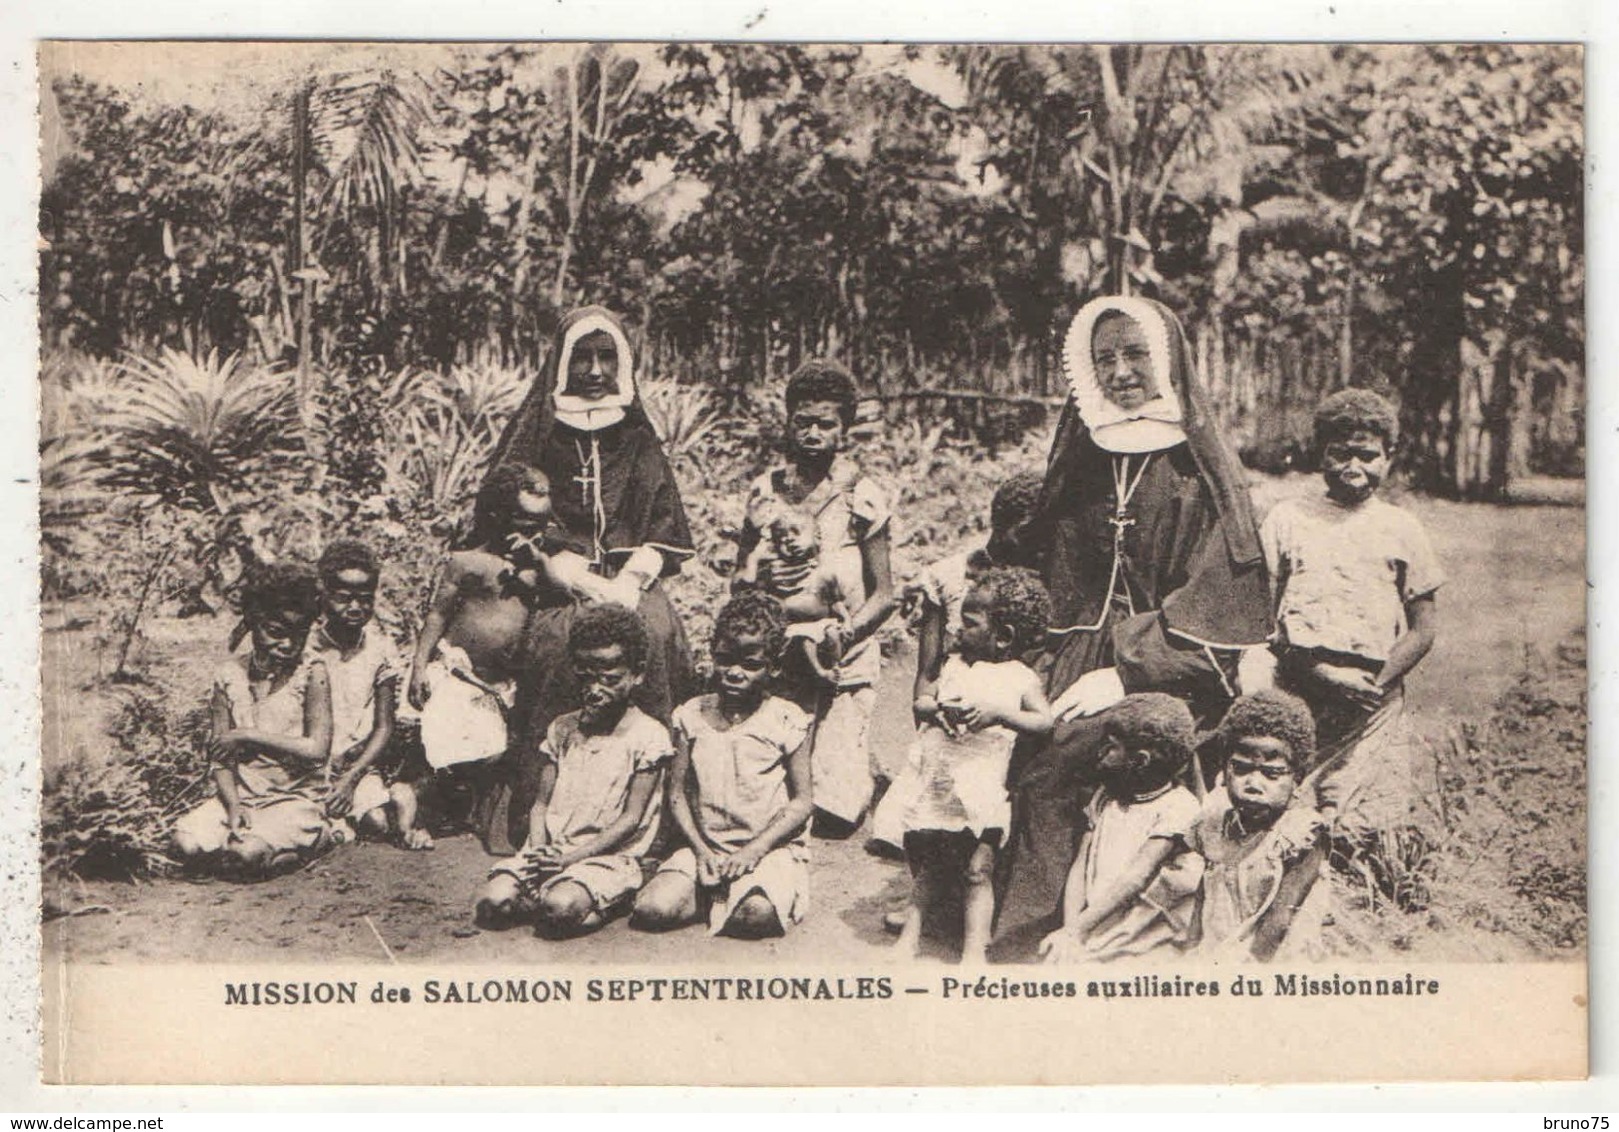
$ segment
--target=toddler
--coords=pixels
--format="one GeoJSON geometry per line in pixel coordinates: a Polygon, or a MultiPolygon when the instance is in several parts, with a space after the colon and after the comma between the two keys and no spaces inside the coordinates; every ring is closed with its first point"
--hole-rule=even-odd
{"type": "Polygon", "coordinates": [[[1088,827],[1067,880],[1062,901],[1062,926],[1042,940],[1040,951],[1050,962],[1067,963],[1142,956],[1160,949],[1179,951],[1190,941],[1203,859],[1189,848],[1188,839],[1200,809],[1196,797],[1179,782],[1189,765],[1195,737],[1193,718],[1184,702],[1161,692],[1129,695],[1107,711],[1098,769],[1101,785],[1087,808],[1088,827]]]}
{"type": "Polygon", "coordinates": [[[909,759],[910,801],[904,812],[904,848],[914,879],[912,900],[898,945],[911,956],[919,953],[923,927],[949,890],[963,890],[963,962],[983,963],[993,921],[994,899],[991,885],[995,853],[1011,819],[1005,780],[1013,745],[1019,735],[1042,736],[1051,730],[1054,719],[1039,676],[1017,658],[1044,638],[1050,603],[1039,576],[1026,569],[1007,567],[990,570],[970,586],[960,611],[961,623],[954,647],[936,680],[923,681],[913,709],[924,726],[909,759]]]}

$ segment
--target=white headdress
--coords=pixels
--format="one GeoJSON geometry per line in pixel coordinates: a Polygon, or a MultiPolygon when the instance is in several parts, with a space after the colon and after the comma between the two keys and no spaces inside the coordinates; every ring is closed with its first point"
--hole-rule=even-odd
{"type": "Polygon", "coordinates": [[[1075,316],[1066,335],[1062,354],[1064,368],[1078,413],[1097,445],[1104,450],[1124,454],[1159,451],[1183,442],[1187,438],[1182,428],[1183,410],[1171,375],[1170,332],[1159,309],[1147,300],[1129,297],[1107,296],[1088,301],[1075,316]],[[1108,398],[1097,373],[1092,354],[1093,333],[1100,318],[1111,311],[1126,315],[1141,326],[1148,344],[1149,356],[1160,394],[1135,409],[1126,410],[1108,398]]]}
{"type": "Polygon", "coordinates": [[[579,431],[593,432],[623,420],[626,409],[635,399],[634,356],[622,326],[607,312],[588,309],[565,329],[559,352],[553,395],[557,420],[579,431]],[[618,359],[615,390],[595,401],[567,393],[569,361],[578,342],[587,335],[598,331],[608,334],[614,341],[618,359]]]}

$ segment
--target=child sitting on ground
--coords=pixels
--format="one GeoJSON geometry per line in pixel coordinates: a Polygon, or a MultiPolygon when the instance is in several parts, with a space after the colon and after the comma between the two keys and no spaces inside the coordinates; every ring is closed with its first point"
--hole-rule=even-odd
{"type": "Polygon", "coordinates": [[[827,654],[838,659],[831,680],[783,682],[783,693],[808,711],[820,704],[812,758],[818,833],[844,837],[857,828],[871,801],[881,769],[874,764],[867,740],[881,665],[880,647],[874,635],[895,606],[890,559],[890,516],[887,491],[865,476],[845,451],[858,399],[852,375],[835,363],[818,359],[801,365],[789,380],[786,392],[786,463],[762,475],[752,484],[739,543],[739,568],[751,558],[776,518],[786,509],[801,509],[813,515],[822,558],[844,555],[859,559],[859,588],[844,595],[852,609],[846,627],[833,626],[825,632],[827,654]]]}
{"type": "Polygon", "coordinates": [[[1435,594],[1445,577],[1419,520],[1378,496],[1397,438],[1397,412],[1387,400],[1365,389],[1346,389],[1330,397],[1317,409],[1314,430],[1326,492],[1278,503],[1264,521],[1260,533],[1277,599],[1277,684],[1309,703],[1316,719],[1322,773],[1318,793],[1321,810],[1351,845],[1385,831],[1427,827],[1434,818],[1425,801],[1437,787],[1430,757],[1410,733],[1404,718],[1403,680],[1429,652],[1436,638],[1435,594]]]}
{"type": "MultiPolygon", "coordinates": [[[[1043,486],[1043,474],[1028,471],[1011,476],[995,491],[990,508],[990,534],[984,546],[960,552],[926,567],[905,592],[904,604],[917,632],[917,670],[913,687],[913,700],[922,698],[927,687],[936,682],[961,626],[961,610],[969,586],[994,567],[1032,565],[1023,544],[1043,486]]],[[[871,832],[872,848],[880,853],[886,845],[899,849],[903,835],[903,816],[914,791],[914,781],[902,774],[884,795],[873,816],[871,832]]],[[[903,915],[894,916],[893,931],[903,926],[903,915]]]]}
{"type": "Polygon", "coordinates": [[[1019,735],[1039,736],[1050,732],[1054,719],[1039,676],[1018,658],[1043,640],[1049,616],[1049,600],[1039,576],[1027,569],[1007,567],[990,570],[971,585],[960,611],[961,625],[954,647],[936,679],[922,682],[913,709],[924,727],[910,755],[909,779],[917,785],[904,814],[904,847],[915,885],[898,946],[913,957],[921,949],[923,925],[945,901],[945,891],[963,892],[963,963],[983,963],[995,912],[992,881],[995,853],[1011,820],[1006,778],[1013,745],[1019,735]]]}
{"type": "Polygon", "coordinates": [[[1304,910],[1315,887],[1325,855],[1321,817],[1312,807],[1295,803],[1295,790],[1315,754],[1315,728],[1308,707],[1295,697],[1271,688],[1240,697],[1228,710],[1215,737],[1224,761],[1224,789],[1211,792],[1192,830],[1189,844],[1205,861],[1198,917],[1199,948],[1211,958],[1271,960],[1287,940],[1290,952],[1307,953],[1321,926],[1321,914],[1304,910]]]}
{"type": "Polygon", "coordinates": [[[408,690],[409,704],[421,714],[421,739],[429,774],[395,795],[398,822],[407,848],[432,848],[431,836],[417,823],[418,803],[430,787],[441,793],[463,782],[477,783],[507,749],[507,718],[515,692],[516,664],[534,593],[542,586],[587,587],[597,583],[582,555],[560,548],[547,549],[546,537],[551,517],[550,483],[542,471],[523,465],[503,465],[487,478],[475,501],[471,548],[451,552],[445,562],[414,652],[408,690]]]}
{"type": "Polygon", "coordinates": [[[731,599],[718,615],[712,640],[717,691],[688,701],[674,711],[672,727],[676,750],[669,788],[670,811],[689,845],[670,856],[637,899],[631,926],[659,931],[688,924],[706,915],[710,933],[750,939],[780,935],[807,912],[809,878],[805,828],[812,811],[809,752],[812,717],[792,703],[768,692],[785,642],[785,617],[774,599],[757,592],[744,592],[731,599]]]}
{"type": "Polygon", "coordinates": [[[227,657],[212,694],[210,752],[216,796],[178,819],[174,832],[174,850],[188,864],[207,865],[246,880],[293,869],[335,842],[323,809],[333,728],[330,685],[326,666],[318,659],[305,660],[305,643],[321,607],[317,574],[306,566],[288,563],[260,568],[247,582],[241,596],[243,620],[252,643],[250,649],[227,657]]]}
{"type": "Polygon", "coordinates": [[[668,730],[630,702],[644,672],[649,639],[637,613],[612,603],[582,610],[570,629],[568,647],[582,693],[582,708],[554,719],[539,752],[543,761],[538,797],[531,812],[529,839],[517,855],[497,863],[474,902],[478,926],[499,929],[532,917],[541,935],[563,937],[590,932],[630,905],[643,882],[642,864],[656,837],[659,813],[657,794],[663,767],[673,754],[668,730]]]}
{"type": "Polygon", "coordinates": [[[1087,809],[1087,828],[1067,880],[1062,903],[1062,926],[1042,940],[1039,952],[1051,962],[1068,963],[1142,956],[1159,949],[1182,950],[1191,936],[1203,859],[1189,849],[1188,838],[1199,811],[1199,801],[1179,782],[1189,765],[1195,740],[1195,725],[1186,703],[1163,693],[1141,693],[1127,696],[1107,712],[1098,768],[1101,785],[1087,809]]]}
{"type": "Polygon", "coordinates": [[[389,831],[390,789],[378,767],[393,738],[401,667],[397,649],[384,633],[372,625],[380,568],[368,546],[350,538],[332,541],[318,561],[324,615],[309,641],[310,654],[325,663],[331,687],[334,737],[332,767],[334,776],[326,806],[328,818],[347,819],[360,831],[381,836],[389,831]]]}

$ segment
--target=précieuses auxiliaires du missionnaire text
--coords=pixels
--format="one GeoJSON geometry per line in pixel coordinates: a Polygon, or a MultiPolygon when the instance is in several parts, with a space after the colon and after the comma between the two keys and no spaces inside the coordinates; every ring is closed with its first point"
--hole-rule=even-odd
{"type": "Polygon", "coordinates": [[[1439,994],[1439,980],[1411,974],[1375,977],[1299,973],[1192,978],[1154,973],[1103,979],[1061,980],[1010,976],[940,977],[935,986],[903,984],[891,976],[806,977],[778,976],[645,977],[425,979],[417,983],[381,981],[256,981],[223,983],[225,1006],[393,1004],[464,1005],[586,1002],[746,1002],[886,1000],[907,995],[933,995],[954,1001],[1072,998],[1114,999],[1252,997],[1431,997],[1439,994]]]}

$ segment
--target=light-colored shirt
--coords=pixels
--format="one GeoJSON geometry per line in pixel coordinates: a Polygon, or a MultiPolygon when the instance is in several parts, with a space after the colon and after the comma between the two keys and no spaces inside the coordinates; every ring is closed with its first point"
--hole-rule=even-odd
{"type": "Polygon", "coordinates": [[[363,628],[358,646],[347,657],[321,624],[310,638],[309,651],[324,661],[330,677],[334,731],[332,750],[338,756],[347,755],[369,738],[374,726],[377,695],[380,689],[399,681],[402,669],[398,651],[388,637],[373,624],[363,628]]]}
{"type": "MultiPolygon", "coordinates": [[[[688,743],[697,790],[695,818],[705,835],[727,849],[738,849],[749,843],[767,828],[790,803],[787,761],[806,739],[812,717],[792,703],[779,697],[767,697],[749,717],[729,724],[720,712],[717,695],[707,694],[688,701],[675,710],[672,721],[674,734],[688,743]]],[[[792,840],[802,845],[804,832],[801,828],[792,840]]]]}
{"type": "Polygon", "coordinates": [[[1261,541],[1278,593],[1278,622],[1285,643],[1298,648],[1330,650],[1379,662],[1387,659],[1396,640],[1407,630],[1406,603],[1436,591],[1446,579],[1421,523],[1408,512],[1376,497],[1348,507],[1321,495],[1279,502],[1261,525],[1261,541]]]}
{"type": "MultiPolygon", "coordinates": [[[[1255,926],[1274,904],[1285,878],[1299,869],[1320,868],[1318,860],[1308,853],[1315,838],[1311,812],[1297,809],[1282,813],[1271,827],[1251,832],[1244,828],[1226,790],[1217,788],[1209,794],[1189,836],[1190,845],[1205,861],[1199,917],[1200,947],[1213,956],[1233,952],[1240,957],[1250,950],[1255,926]]],[[[1320,902],[1311,895],[1300,915],[1296,913],[1289,927],[1290,939],[1318,936],[1321,927],[1320,902]]]]}
{"type": "MultiPolygon", "coordinates": [[[[555,786],[545,812],[545,827],[548,843],[566,849],[593,838],[619,818],[629,799],[631,783],[637,772],[662,766],[674,753],[667,728],[631,705],[613,730],[598,735],[581,730],[577,711],[563,715],[552,721],[539,754],[557,765],[555,786]]],[[[656,837],[660,808],[654,796],[633,835],[614,852],[638,856],[647,854],[656,837]]]]}
{"type": "MultiPolygon", "coordinates": [[[[256,691],[250,675],[251,649],[230,656],[221,667],[214,687],[224,695],[235,728],[255,730],[277,735],[303,737],[305,733],[305,707],[311,667],[318,661],[308,656],[279,688],[260,683],[256,691]]],[[[291,794],[308,795],[321,789],[325,782],[325,768],[317,765],[302,769],[289,766],[266,755],[255,754],[236,763],[236,775],[239,791],[244,799],[265,798],[291,794]]]]}
{"type": "Polygon", "coordinates": [[[1177,785],[1150,799],[1135,801],[1114,799],[1104,790],[1098,791],[1087,810],[1091,828],[1083,865],[1088,900],[1099,896],[1123,875],[1148,842],[1159,838],[1174,843],[1176,850],[1137,898],[1101,924],[1088,936],[1087,949],[1098,959],[1140,955],[1163,946],[1184,945],[1190,938],[1203,859],[1188,848],[1190,832],[1199,812],[1199,803],[1189,790],[1177,785]]]}
{"type": "MultiPolygon", "coordinates": [[[[783,496],[787,467],[779,467],[760,476],[751,484],[746,511],[746,522],[759,537],[767,537],[771,523],[785,510],[807,511],[814,516],[823,559],[831,560],[838,555],[858,557],[860,546],[890,525],[891,519],[889,494],[880,484],[860,474],[858,468],[842,454],[834,459],[827,478],[796,505],[783,496]]],[[[855,687],[874,684],[880,675],[881,653],[875,633],[848,650],[838,669],[838,686],[855,687]]],[[[863,570],[846,571],[839,563],[839,577],[847,575],[852,586],[844,595],[852,613],[868,599],[863,570]]]]}

